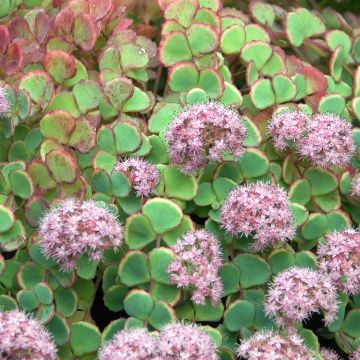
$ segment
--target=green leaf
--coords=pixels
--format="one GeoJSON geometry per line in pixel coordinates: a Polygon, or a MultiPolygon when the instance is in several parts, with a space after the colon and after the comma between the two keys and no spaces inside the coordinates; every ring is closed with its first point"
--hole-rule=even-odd
{"type": "Polygon", "coordinates": [[[54,293],[56,309],[57,313],[58,313],[67,318],[73,315],[77,309],[78,303],[78,299],[77,295],[73,289],[69,288],[64,288],[60,286],[56,289],[54,293]]]}
{"type": "Polygon", "coordinates": [[[186,31],[191,51],[194,56],[197,56],[214,52],[218,46],[218,36],[215,30],[209,25],[202,23],[193,23],[186,31]]]}
{"type": "Polygon", "coordinates": [[[259,109],[264,109],[275,104],[275,96],[271,83],[269,79],[264,79],[260,78],[262,79],[257,80],[252,84],[250,93],[250,97],[253,104],[259,109]]]}
{"type": "Polygon", "coordinates": [[[147,201],[143,207],[143,212],[148,218],[153,228],[156,233],[161,234],[171,230],[178,226],[181,223],[183,216],[181,209],[173,202],[167,199],[158,198],[154,198],[147,201]]]}
{"type": "Polygon", "coordinates": [[[237,300],[237,301],[230,303],[226,310],[224,314],[224,324],[229,331],[237,332],[244,328],[251,328],[255,318],[255,308],[253,304],[248,301],[244,300],[237,300]]]}
{"type": "Polygon", "coordinates": [[[244,62],[249,63],[247,62],[253,61],[257,69],[260,70],[266,63],[271,57],[273,52],[272,47],[268,43],[261,41],[255,41],[245,44],[241,51],[241,58],[244,62]]]}
{"type": "Polygon", "coordinates": [[[174,103],[158,103],[155,107],[152,115],[149,121],[149,130],[153,133],[158,133],[163,131],[169,125],[176,115],[181,109],[181,105],[174,103]]]}
{"type": "Polygon", "coordinates": [[[21,308],[27,312],[29,312],[33,310],[38,308],[39,304],[39,302],[36,296],[33,291],[27,290],[21,290],[17,293],[16,297],[19,304],[21,308]]]}
{"type": "Polygon", "coordinates": [[[159,56],[160,60],[164,65],[168,67],[176,64],[182,61],[188,61],[192,59],[192,54],[186,37],[184,33],[180,31],[175,31],[164,37],[160,43],[159,48],[159,56]]]}
{"type": "Polygon", "coordinates": [[[119,274],[121,282],[129,287],[149,282],[150,281],[149,264],[148,258],[146,254],[140,251],[129,251],[126,255],[121,261],[119,265],[119,274]]]}
{"type": "Polygon", "coordinates": [[[73,91],[77,104],[79,109],[82,114],[86,114],[90,110],[97,108],[99,104],[99,101],[102,95],[102,92],[99,84],[92,80],[81,80],[74,86],[73,91]]]}
{"type": "Polygon", "coordinates": [[[209,97],[214,98],[219,98],[223,95],[224,87],[224,80],[222,76],[215,70],[211,69],[205,69],[200,72],[199,84],[197,85],[206,92],[209,97]]]}
{"type": "Polygon", "coordinates": [[[248,148],[245,154],[242,159],[237,163],[241,171],[242,175],[246,178],[254,178],[262,176],[266,174],[269,168],[269,161],[265,153],[258,149],[254,148],[248,148]]]}
{"type": "Polygon", "coordinates": [[[164,326],[168,324],[176,321],[176,316],[175,312],[169,305],[164,302],[157,302],[154,307],[148,319],[149,324],[153,327],[158,330],[161,330],[164,326]]]}
{"type": "Polygon", "coordinates": [[[317,239],[325,234],[327,230],[328,222],[326,215],[315,213],[313,213],[309,215],[308,219],[304,225],[302,226],[301,233],[306,240],[310,240],[317,239]]]}
{"type": "Polygon", "coordinates": [[[59,346],[65,345],[68,341],[70,337],[70,330],[69,326],[64,318],[59,314],[55,313],[51,320],[46,324],[46,327],[50,333],[53,337],[56,344],[59,346]]]}
{"type": "Polygon", "coordinates": [[[150,273],[151,279],[159,283],[163,284],[170,285],[170,282],[166,270],[174,257],[173,251],[167,248],[162,247],[156,248],[149,252],[150,273]]]}
{"type": "Polygon", "coordinates": [[[53,96],[54,90],[54,86],[50,78],[46,72],[40,71],[31,71],[23,76],[20,80],[19,89],[26,90],[29,94],[33,102],[41,106],[42,109],[45,109],[49,104],[53,96]]]}
{"type": "Polygon", "coordinates": [[[74,76],[76,71],[76,65],[73,57],[69,54],[63,51],[59,50],[52,51],[48,51],[45,57],[43,62],[45,70],[47,71],[54,80],[56,84],[60,84],[74,76]]]}
{"type": "Polygon", "coordinates": [[[145,215],[141,214],[133,214],[127,218],[125,226],[125,241],[129,248],[130,249],[141,249],[152,242],[156,239],[156,233],[154,232],[148,219],[145,215]]]}
{"type": "Polygon", "coordinates": [[[194,198],[196,194],[197,190],[197,182],[195,176],[188,176],[180,172],[177,166],[168,166],[164,169],[163,173],[165,188],[165,193],[168,197],[173,198],[184,200],[190,200],[194,198]]]}
{"type": "Polygon", "coordinates": [[[318,108],[320,113],[324,113],[329,112],[338,114],[342,114],[345,109],[345,99],[341,96],[337,94],[327,94],[322,97],[319,103],[319,108],[318,108]]]}
{"type": "Polygon", "coordinates": [[[9,175],[9,179],[11,186],[12,192],[17,196],[23,199],[28,199],[33,194],[34,190],[33,184],[31,179],[27,173],[23,171],[19,170],[14,170],[16,171],[12,171],[9,175]]]}
{"type": "Polygon", "coordinates": [[[174,1],[170,3],[165,10],[164,15],[165,19],[171,19],[175,20],[184,27],[188,27],[192,23],[197,10],[199,6],[196,0],[183,0],[181,1],[174,1]]]}
{"type": "Polygon", "coordinates": [[[142,140],[141,133],[139,129],[136,125],[129,122],[122,122],[114,126],[115,144],[117,153],[124,154],[134,152],[141,147],[142,140]]]}
{"type": "Polygon", "coordinates": [[[44,116],[40,122],[40,131],[42,135],[46,138],[53,139],[62,144],[67,144],[70,138],[71,133],[75,129],[76,121],[75,119],[69,112],[60,110],[54,110],[44,116]]]}
{"type": "Polygon", "coordinates": [[[49,168],[54,178],[57,182],[62,183],[60,182],[70,183],[74,182],[77,176],[78,169],[77,168],[77,163],[74,157],[68,153],[63,150],[56,150],[56,149],[49,152],[46,156],[46,164],[49,168]]]}
{"type": "Polygon", "coordinates": [[[151,297],[147,292],[143,290],[136,289],[129,292],[124,301],[124,308],[127,314],[141,320],[146,320],[150,314],[153,309],[154,305],[153,299],[151,297]]]}
{"type": "Polygon", "coordinates": [[[15,220],[15,217],[12,211],[8,208],[3,205],[0,204],[0,233],[2,233],[6,232],[12,228],[14,224],[15,220]]]}
{"type": "Polygon", "coordinates": [[[107,290],[104,295],[104,303],[106,307],[110,310],[114,312],[118,312],[124,309],[124,300],[128,292],[128,288],[125,287],[121,285],[114,285],[107,290]]]}
{"type": "Polygon", "coordinates": [[[269,280],[271,273],[270,267],[268,263],[260,257],[256,255],[246,254],[242,254],[235,257],[233,263],[240,268],[240,284],[242,288],[249,288],[258,285],[264,284],[269,280]]]}
{"type": "Polygon", "coordinates": [[[175,92],[188,91],[197,86],[199,78],[199,72],[197,68],[192,63],[188,62],[182,62],[173,66],[169,71],[169,81],[168,83],[171,90],[175,92]]]}
{"type": "Polygon", "coordinates": [[[239,53],[245,42],[245,31],[243,27],[238,25],[233,25],[224,30],[222,34],[221,41],[221,46],[222,52],[226,55],[235,54],[239,53]]]}
{"type": "Polygon", "coordinates": [[[295,84],[290,77],[287,76],[282,74],[277,74],[279,75],[274,76],[272,80],[273,87],[275,95],[276,101],[276,103],[284,103],[290,101],[295,97],[297,93],[297,89],[295,84]]]}
{"type": "Polygon", "coordinates": [[[337,189],[338,185],[338,181],[335,175],[331,172],[327,170],[322,170],[314,168],[308,168],[304,174],[305,178],[309,181],[311,188],[311,194],[314,196],[327,194],[337,189]]]}
{"type": "Polygon", "coordinates": [[[94,325],[87,322],[82,321],[78,321],[71,324],[71,330],[70,343],[74,353],[74,355],[79,356],[95,352],[99,348],[101,341],[101,334],[98,328],[94,325]]]}

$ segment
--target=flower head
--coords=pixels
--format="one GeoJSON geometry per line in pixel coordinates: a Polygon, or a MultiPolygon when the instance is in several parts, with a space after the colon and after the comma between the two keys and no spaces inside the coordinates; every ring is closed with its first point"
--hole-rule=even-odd
{"type": "Polygon", "coordinates": [[[295,227],[292,213],[289,207],[289,201],[286,192],[279,187],[269,184],[260,182],[248,185],[241,185],[231,191],[221,210],[220,224],[228,232],[233,235],[238,235],[243,234],[246,236],[253,234],[255,241],[253,245],[254,249],[261,250],[278,243],[284,242],[288,239],[292,239],[295,233],[295,227]]]}
{"type": "Polygon", "coordinates": [[[14,310],[7,312],[0,312],[0,358],[16,360],[55,360],[56,356],[56,347],[50,336],[38,321],[18,310],[14,310]]]}
{"type": "Polygon", "coordinates": [[[289,146],[289,142],[297,142],[301,137],[305,130],[306,125],[309,121],[309,117],[304,113],[300,111],[283,111],[274,115],[271,120],[269,124],[268,129],[269,133],[272,138],[274,147],[278,149],[283,150],[289,146]]]}
{"type": "Polygon", "coordinates": [[[0,117],[3,117],[7,115],[10,109],[10,105],[9,100],[7,96],[5,88],[4,88],[0,86],[0,117]]]}
{"type": "Polygon", "coordinates": [[[309,159],[314,165],[323,168],[343,167],[349,163],[351,157],[355,151],[355,147],[352,135],[352,125],[336,114],[326,113],[313,116],[311,121],[307,124],[307,133],[298,141],[297,146],[299,154],[305,158],[309,159]]]}
{"type": "Polygon", "coordinates": [[[350,359],[353,360],[360,360],[360,347],[359,347],[350,355],[350,359]]]}
{"type": "Polygon", "coordinates": [[[174,323],[166,326],[160,334],[158,345],[159,355],[159,359],[166,360],[218,360],[216,345],[210,335],[200,329],[197,325],[191,324],[174,323]]]}
{"type": "Polygon", "coordinates": [[[160,181],[159,173],[155,166],[149,162],[138,158],[133,157],[117,163],[114,168],[113,172],[122,172],[127,174],[131,182],[133,187],[136,191],[137,196],[148,196],[155,191],[155,187],[157,186],[160,181]]]}
{"type": "Polygon", "coordinates": [[[238,349],[238,356],[248,360],[314,360],[310,350],[307,349],[302,340],[298,335],[294,334],[286,336],[270,331],[259,331],[248,339],[242,341],[238,349]]]}
{"type": "Polygon", "coordinates": [[[357,200],[360,200],[360,176],[358,175],[352,179],[351,186],[351,196],[357,200]]]}
{"type": "Polygon", "coordinates": [[[221,161],[226,152],[230,153],[236,158],[240,158],[243,154],[245,150],[243,144],[247,130],[243,123],[241,118],[236,111],[229,108],[220,103],[213,101],[205,103],[198,103],[180,112],[170,125],[166,133],[166,139],[169,145],[171,162],[179,166],[182,171],[189,174],[197,172],[210,161],[221,161]]]}
{"type": "Polygon", "coordinates": [[[167,269],[171,283],[175,284],[179,287],[189,287],[193,289],[192,301],[196,304],[205,304],[206,297],[210,297],[212,303],[215,304],[220,300],[222,291],[222,285],[221,280],[218,274],[220,268],[222,264],[221,257],[221,253],[218,241],[215,237],[205,230],[199,230],[188,232],[172,246],[175,254],[175,258],[170,264],[167,269]]]}
{"type": "Polygon", "coordinates": [[[331,281],[325,274],[306,268],[300,268],[294,267],[281,272],[276,275],[270,288],[265,303],[265,312],[267,316],[274,317],[279,326],[292,326],[296,322],[301,322],[306,319],[313,313],[318,313],[323,310],[326,325],[332,322],[335,318],[338,307],[336,288],[331,281]]]}
{"type": "Polygon", "coordinates": [[[360,290],[360,233],[353,229],[347,229],[340,232],[333,232],[325,237],[325,243],[318,248],[318,253],[319,269],[329,275],[337,287],[342,291],[352,295],[357,294],[360,290]]]}
{"type": "Polygon", "coordinates": [[[324,359],[325,360],[341,360],[340,356],[333,350],[325,348],[321,348],[320,351],[320,353],[324,359]]]}
{"type": "Polygon", "coordinates": [[[158,360],[156,353],[157,351],[157,341],[156,337],[149,334],[146,328],[135,328],[128,330],[124,330],[117,334],[115,336],[112,340],[104,345],[99,352],[99,360],[158,360]]]}
{"type": "Polygon", "coordinates": [[[74,268],[76,264],[76,260],[84,253],[88,254],[89,258],[94,261],[100,261],[104,249],[111,248],[116,248],[120,246],[122,242],[123,233],[122,228],[114,215],[99,203],[92,201],[79,202],[75,200],[69,199],[64,201],[57,207],[51,210],[42,220],[40,227],[39,233],[42,239],[43,250],[45,255],[57,261],[66,270],[74,268]]]}

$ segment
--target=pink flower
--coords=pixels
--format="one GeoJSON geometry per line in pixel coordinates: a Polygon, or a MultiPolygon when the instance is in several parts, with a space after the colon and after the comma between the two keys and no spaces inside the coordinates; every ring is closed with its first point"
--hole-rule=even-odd
{"type": "Polygon", "coordinates": [[[133,187],[136,191],[137,197],[144,196],[148,196],[152,193],[154,193],[156,187],[160,181],[159,173],[155,166],[149,162],[138,158],[129,158],[125,160],[117,163],[114,168],[113,172],[122,172],[126,174],[129,178],[131,182],[133,187]]]}
{"type": "Polygon", "coordinates": [[[258,183],[247,185],[241,185],[231,191],[221,210],[220,225],[228,232],[233,235],[254,235],[255,242],[253,244],[254,249],[261,250],[293,238],[295,231],[293,216],[289,206],[288,193],[279,187],[267,183],[259,182],[258,183]]]}
{"type": "Polygon", "coordinates": [[[195,304],[205,304],[206,297],[210,297],[213,306],[221,300],[222,286],[221,280],[218,274],[220,268],[222,264],[221,257],[221,253],[218,241],[215,237],[205,230],[198,230],[188,232],[172,246],[176,258],[171,262],[166,271],[170,274],[170,282],[182,288],[188,287],[193,289],[192,300],[195,304]]]}
{"type": "Polygon", "coordinates": [[[158,345],[159,355],[159,359],[164,360],[218,360],[216,345],[210,335],[200,329],[197,325],[191,324],[174,323],[166,326],[160,334],[158,345]]]}
{"type": "Polygon", "coordinates": [[[340,232],[333,232],[325,237],[325,243],[318,248],[318,253],[319,269],[329,275],[338,288],[342,291],[352,295],[357,294],[360,290],[360,233],[353,229],[347,229],[340,232]]]}
{"type": "Polygon", "coordinates": [[[76,260],[83,254],[88,254],[89,258],[94,261],[100,261],[104,250],[108,248],[118,248],[122,243],[123,233],[122,228],[114,215],[99,203],[92,201],[79,202],[73,199],[69,199],[64,201],[57,207],[51,210],[42,220],[40,227],[39,233],[42,239],[43,250],[45,255],[57,261],[61,265],[64,270],[70,270],[76,266],[76,260]]]}
{"type": "Polygon", "coordinates": [[[166,133],[166,139],[169,145],[171,161],[180,167],[181,171],[188,174],[196,173],[210,161],[222,161],[225,153],[229,153],[238,159],[242,156],[245,150],[243,144],[247,130],[243,123],[241,118],[236,111],[229,108],[220,103],[214,101],[210,101],[206,103],[199,103],[191,106],[179,113],[170,125],[166,133]]]}
{"type": "Polygon", "coordinates": [[[52,339],[39,322],[19,310],[13,310],[8,312],[0,312],[0,359],[25,360],[55,360],[57,349],[52,339]]]}
{"type": "Polygon", "coordinates": [[[117,334],[115,336],[112,340],[104,345],[99,352],[99,360],[160,360],[157,356],[157,338],[148,333],[147,329],[139,328],[134,328],[136,329],[124,330],[117,334]]]}
{"type": "Polygon", "coordinates": [[[355,198],[356,200],[360,200],[360,177],[359,175],[355,177],[354,177],[351,183],[351,196],[355,198]]]}
{"type": "Polygon", "coordinates": [[[274,317],[279,326],[293,326],[295,322],[301,322],[306,319],[313,313],[318,313],[322,310],[324,313],[325,324],[327,325],[335,319],[338,307],[336,288],[331,281],[325,274],[306,268],[302,268],[292,267],[276,275],[270,288],[265,303],[265,312],[267,316],[274,317]]]}
{"type": "Polygon", "coordinates": [[[321,348],[320,350],[320,354],[323,356],[324,360],[341,360],[340,356],[334,351],[330,349],[325,348],[321,348]]]}
{"type": "Polygon", "coordinates": [[[325,113],[313,116],[311,121],[307,124],[307,134],[300,139],[297,144],[298,151],[301,156],[308,159],[316,166],[323,168],[343,167],[348,164],[355,150],[355,147],[352,135],[352,125],[337,114],[325,113]]]}
{"type": "Polygon", "coordinates": [[[274,115],[271,120],[269,124],[268,129],[269,133],[272,138],[274,147],[278,149],[283,150],[289,147],[289,142],[298,142],[305,131],[306,124],[309,122],[309,117],[304,113],[300,111],[283,111],[274,115]]]}
{"type": "Polygon", "coordinates": [[[293,334],[289,336],[282,335],[271,331],[259,331],[249,338],[242,341],[238,349],[238,356],[248,360],[312,360],[314,359],[309,349],[303,344],[303,340],[297,335],[293,334]]]}
{"type": "Polygon", "coordinates": [[[350,359],[353,360],[360,360],[360,347],[359,347],[350,355],[350,359]]]}
{"type": "Polygon", "coordinates": [[[0,86],[0,117],[5,117],[8,113],[10,109],[10,105],[9,100],[7,96],[5,88],[4,88],[0,86]]]}

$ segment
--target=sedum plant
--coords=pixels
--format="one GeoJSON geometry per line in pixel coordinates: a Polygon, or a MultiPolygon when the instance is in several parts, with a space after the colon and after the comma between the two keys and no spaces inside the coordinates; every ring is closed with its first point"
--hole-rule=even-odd
{"type": "Polygon", "coordinates": [[[360,19],[355,13],[336,11],[329,2],[244,0],[4,0],[0,6],[0,358],[31,360],[159,359],[172,360],[298,359],[327,360],[346,358],[360,359],[359,225],[360,221],[360,19]]]}

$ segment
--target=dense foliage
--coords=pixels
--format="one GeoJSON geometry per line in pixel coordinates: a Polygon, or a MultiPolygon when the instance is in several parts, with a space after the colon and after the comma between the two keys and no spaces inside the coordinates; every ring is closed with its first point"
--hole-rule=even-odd
{"type": "Polygon", "coordinates": [[[347,354],[360,360],[360,234],[357,229],[360,219],[360,18],[350,12],[340,13],[315,1],[203,0],[0,0],[0,311],[0,358],[40,360],[67,359],[221,360],[336,359],[347,354]],[[103,327],[103,312],[94,310],[95,303],[113,315],[103,327]]]}

